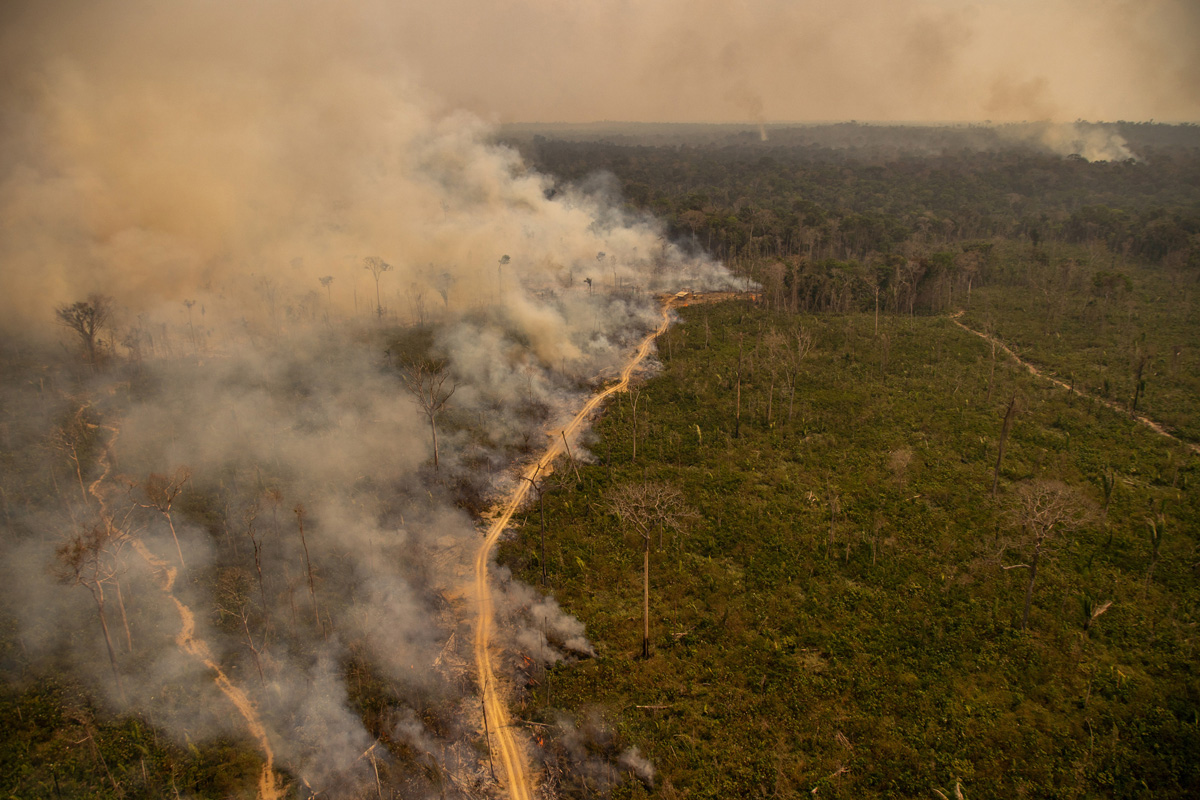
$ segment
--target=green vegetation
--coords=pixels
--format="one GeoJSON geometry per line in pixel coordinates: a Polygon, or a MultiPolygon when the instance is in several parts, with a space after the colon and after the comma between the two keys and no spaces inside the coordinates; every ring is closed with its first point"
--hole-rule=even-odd
{"type": "Polygon", "coordinates": [[[1005,270],[1006,276],[977,290],[962,321],[978,331],[988,330],[1026,358],[1075,388],[1129,408],[1137,395],[1137,411],[1161,423],[1186,440],[1200,443],[1200,375],[1196,320],[1200,318],[1200,302],[1194,273],[1175,268],[1158,269],[1130,261],[1113,270],[1110,257],[1095,255],[1078,246],[1059,245],[1036,260],[1009,247],[1002,259],[1014,264],[1033,263],[1035,268],[1005,270]]]}
{"type": "MultiPolygon", "coordinates": [[[[1001,360],[989,396],[990,348],[943,318],[883,316],[877,336],[871,313],[794,317],[731,304],[691,307],[659,344],[665,369],[640,389],[636,461],[630,398],[612,404],[596,427],[597,461],[545,497],[550,584],[562,605],[585,622],[598,657],[553,669],[526,698],[530,717],[550,720],[558,707],[582,717],[601,707],[626,743],[636,744],[659,769],[656,796],[724,797],[810,794],[826,797],[951,796],[959,779],[967,797],[1187,797],[1200,789],[1200,698],[1193,660],[1197,638],[1197,459],[1180,446],[1095,403],[1080,399],[1001,360]],[[678,486],[697,515],[687,530],[656,541],[650,571],[652,657],[640,659],[642,553],[606,502],[614,487],[650,481],[678,486]],[[1047,544],[1033,591],[1028,631],[1019,630],[1028,570],[1003,568],[1029,562],[1032,550],[1016,513],[1021,487],[1059,480],[1087,496],[1089,522],[1047,544]],[[794,420],[789,424],[780,361],[769,352],[773,332],[787,333],[803,325],[814,339],[799,376],[794,420]],[[989,494],[1002,416],[1014,393],[1019,402],[994,501],[989,494]],[[739,358],[742,364],[740,436],[735,401],[739,358]]],[[[532,513],[501,559],[532,584],[540,577],[537,516],[532,513]]],[[[643,786],[628,780],[618,792],[639,795],[643,786]]]]}
{"type": "Polygon", "coordinates": [[[56,679],[44,679],[25,689],[7,685],[0,696],[0,719],[5,720],[0,738],[0,796],[18,798],[156,798],[180,796],[219,797],[254,797],[261,764],[250,742],[218,739],[178,745],[141,720],[130,717],[116,719],[98,711],[82,688],[56,679]]]}

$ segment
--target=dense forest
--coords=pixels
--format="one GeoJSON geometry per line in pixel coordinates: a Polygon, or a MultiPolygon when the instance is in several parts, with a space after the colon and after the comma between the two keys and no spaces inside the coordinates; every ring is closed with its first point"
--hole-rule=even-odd
{"type": "Polygon", "coordinates": [[[614,174],[629,205],[666,218],[673,235],[703,247],[715,257],[730,261],[767,257],[802,258],[814,265],[858,261],[873,267],[897,254],[928,261],[951,245],[992,238],[1102,246],[1124,256],[1195,269],[1200,253],[1195,237],[1200,233],[1200,130],[1195,126],[1153,126],[1127,125],[1130,157],[1124,161],[1091,163],[1077,155],[1063,157],[1037,147],[989,139],[986,150],[966,130],[883,128],[832,126],[843,138],[840,147],[828,135],[797,142],[780,131],[764,142],[748,131],[711,142],[650,145],[551,139],[539,134],[514,140],[534,166],[569,182],[601,172],[614,174]]]}

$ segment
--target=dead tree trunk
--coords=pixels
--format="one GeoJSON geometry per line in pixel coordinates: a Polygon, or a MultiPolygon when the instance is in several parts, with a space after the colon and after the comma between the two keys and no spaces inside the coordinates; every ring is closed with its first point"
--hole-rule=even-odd
{"type": "Polygon", "coordinates": [[[650,652],[649,591],[649,570],[650,538],[647,534],[645,538],[644,555],[643,606],[644,604],[644,620],[642,644],[642,654],[643,658],[649,658],[650,652]]]}
{"type": "Polygon", "coordinates": [[[996,363],[996,353],[995,355],[996,346],[995,339],[991,339],[991,359],[986,403],[990,405],[993,392],[995,367],[996,363]]]}
{"type": "Polygon", "coordinates": [[[999,472],[1001,467],[1006,442],[1016,410],[1017,404],[1017,398],[1015,392],[1009,403],[1003,422],[1001,434],[999,439],[998,454],[991,491],[993,498],[997,494],[999,472]]]}
{"type": "Polygon", "coordinates": [[[735,407],[735,423],[734,438],[740,438],[740,429],[741,407],[740,401],[741,397],[741,387],[743,363],[743,355],[742,344],[739,338],[739,345],[738,362],[736,374],[735,407]]]}
{"type": "Polygon", "coordinates": [[[315,592],[315,582],[309,552],[307,546],[304,525],[304,506],[298,502],[294,509],[297,519],[297,523],[303,549],[307,578],[308,587],[316,625],[321,628],[320,614],[315,592]]]}

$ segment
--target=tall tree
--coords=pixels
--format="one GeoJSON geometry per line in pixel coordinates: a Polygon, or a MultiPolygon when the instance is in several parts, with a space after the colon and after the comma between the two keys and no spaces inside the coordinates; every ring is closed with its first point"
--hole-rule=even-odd
{"type": "Polygon", "coordinates": [[[446,385],[449,375],[443,363],[429,359],[419,358],[409,362],[402,367],[401,376],[406,386],[428,419],[431,430],[435,472],[439,471],[439,453],[436,422],[437,417],[457,388],[457,383],[452,383],[448,389],[446,385]]]}
{"type": "Polygon", "coordinates": [[[177,469],[172,477],[152,472],[139,486],[145,496],[146,502],[138,504],[145,508],[151,508],[159,512],[167,522],[174,541],[181,568],[186,566],[173,520],[172,508],[176,500],[183,491],[183,487],[191,477],[190,469],[185,466],[177,469]]]}
{"type": "Polygon", "coordinates": [[[124,690],[118,668],[106,616],[107,600],[104,587],[117,580],[120,552],[128,541],[126,533],[108,522],[104,521],[83,530],[58,546],[56,553],[55,575],[62,584],[82,586],[88,590],[95,602],[115,684],[119,693],[124,697],[124,690]]]}
{"type": "Polygon", "coordinates": [[[791,337],[773,330],[767,337],[768,352],[773,360],[782,370],[787,383],[789,393],[788,412],[788,424],[792,421],[794,410],[794,402],[797,382],[802,364],[812,347],[812,334],[806,329],[800,326],[791,337]]]}
{"type": "Polygon", "coordinates": [[[643,546],[643,606],[644,614],[642,656],[647,659],[650,655],[649,588],[649,576],[650,554],[653,542],[653,533],[657,531],[661,542],[663,531],[667,529],[678,530],[690,515],[681,492],[672,486],[648,481],[639,483],[622,485],[608,494],[608,503],[611,511],[626,525],[641,538],[643,546]]]}
{"type": "Polygon", "coordinates": [[[377,301],[377,318],[382,320],[382,309],[379,282],[381,274],[390,270],[392,266],[377,256],[369,256],[364,259],[364,265],[367,270],[371,272],[375,282],[377,301]]]}
{"type": "Polygon", "coordinates": [[[528,481],[531,487],[536,494],[539,506],[540,524],[540,551],[541,583],[544,587],[547,582],[547,570],[545,546],[546,520],[544,502],[544,495],[546,491],[545,479],[538,480],[537,476],[541,470],[540,465],[533,477],[522,476],[524,480],[528,481]]]}
{"type": "Polygon", "coordinates": [[[507,254],[503,254],[498,261],[497,273],[498,275],[498,291],[497,300],[503,295],[503,280],[502,273],[503,267],[507,265],[511,262],[511,257],[507,254]]]}
{"type": "Polygon", "coordinates": [[[326,321],[328,324],[329,320],[330,312],[332,308],[331,289],[331,285],[334,279],[333,276],[326,275],[319,278],[318,279],[321,286],[326,289],[327,299],[326,321]]]}
{"type": "Polygon", "coordinates": [[[1001,468],[1007,438],[1010,431],[1012,422],[1018,409],[1018,399],[1015,391],[1008,406],[1003,420],[1001,433],[999,439],[997,460],[994,471],[993,483],[991,489],[992,496],[995,497],[997,492],[999,472],[1001,468]]]}

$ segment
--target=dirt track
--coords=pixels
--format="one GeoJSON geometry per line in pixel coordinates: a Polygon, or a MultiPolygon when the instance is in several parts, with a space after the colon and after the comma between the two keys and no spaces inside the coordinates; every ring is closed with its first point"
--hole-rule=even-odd
{"type": "MultiPolygon", "coordinates": [[[[258,786],[258,800],[279,800],[283,792],[274,770],[274,755],[266,729],[256,708],[245,692],[233,683],[217,663],[205,641],[196,635],[194,613],[173,593],[179,569],[157,557],[138,537],[129,537],[128,542],[152,569],[159,581],[162,593],[175,607],[180,617],[180,630],[176,637],[176,643],[179,648],[202,663],[212,674],[217,688],[229,699],[243,719],[251,736],[257,743],[263,757],[258,786]]],[[[111,525],[111,518],[102,487],[111,470],[111,453],[120,432],[118,427],[104,426],[110,435],[100,454],[101,474],[89,484],[88,494],[98,502],[100,517],[111,525]]]]}
{"type": "Polygon", "coordinates": [[[622,370],[618,382],[597,393],[583,406],[561,433],[551,438],[548,447],[538,460],[526,467],[510,495],[492,511],[492,520],[475,558],[474,579],[477,607],[474,649],[478,680],[483,701],[489,748],[498,755],[509,796],[515,800],[533,800],[534,786],[524,743],[518,740],[497,684],[493,663],[495,646],[491,639],[494,621],[494,612],[489,575],[490,555],[514,513],[523,503],[530,489],[530,482],[564,452],[565,441],[576,434],[588,418],[607,397],[626,388],[635,369],[647,356],[656,337],[668,328],[673,300],[666,300],[663,305],[661,322],[657,330],[647,335],[622,370]]]}
{"type": "Polygon", "coordinates": [[[1162,436],[1182,444],[1194,453],[1200,454],[1200,445],[1183,441],[1168,431],[1159,423],[1145,416],[1130,413],[1120,404],[1087,394],[1059,379],[1045,374],[1036,367],[1020,357],[1009,347],[1001,341],[984,333],[968,327],[958,319],[964,313],[960,311],[950,316],[951,321],[960,328],[978,337],[1002,350],[1014,360],[1023,366],[1033,375],[1048,381],[1083,398],[1097,402],[1120,414],[1128,414],[1135,420],[1162,436]]]}

